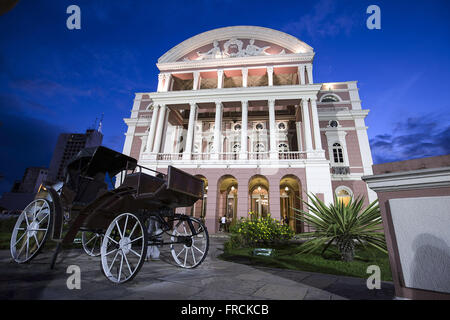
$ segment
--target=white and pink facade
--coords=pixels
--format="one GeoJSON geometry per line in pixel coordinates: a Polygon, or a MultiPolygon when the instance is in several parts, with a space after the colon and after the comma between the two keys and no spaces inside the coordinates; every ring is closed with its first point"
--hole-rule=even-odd
{"type": "Polygon", "coordinates": [[[187,39],[164,54],[157,62],[160,71],[157,91],[136,93],[130,118],[124,119],[128,126],[123,152],[137,159],[140,165],[164,172],[169,164],[205,179],[205,198],[192,207],[183,209],[187,213],[204,219],[211,233],[218,230],[219,218],[225,215],[232,220],[247,217],[249,210],[260,216],[268,214],[278,219],[287,218],[292,228],[301,233],[309,228],[294,220],[294,208],[303,208],[301,200],[307,200],[307,194],[313,193],[328,203],[333,202],[333,193],[341,197],[364,195],[367,201],[373,201],[377,197],[360,178],[372,174],[372,160],[365,121],[368,111],[362,109],[356,82],[313,83],[313,60],[315,53],[311,47],[293,36],[272,29],[250,26],[237,26],[212,30],[187,39]]]}

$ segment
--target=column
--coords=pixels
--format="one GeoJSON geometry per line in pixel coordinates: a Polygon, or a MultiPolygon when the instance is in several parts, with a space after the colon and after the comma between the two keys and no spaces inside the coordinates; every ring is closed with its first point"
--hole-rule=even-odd
{"type": "Polygon", "coordinates": [[[191,159],[193,140],[197,112],[197,107],[196,103],[190,103],[190,111],[189,118],[188,127],[185,150],[183,155],[183,159],[187,159],[189,160],[191,159]]]}
{"type": "Polygon", "coordinates": [[[309,84],[313,84],[312,66],[312,64],[308,64],[307,66],[306,64],[306,68],[308,76],[309,84]]]}
{"type": "Polygon", "coordinates": [[[306,151],[311,151],[312,149],[312,140],[310,122],[308,103],[307,99],[306,98],[302,98],[302,111],[303,123],[305,139],[305,147],[306,151]]]}
{"type": "Polygon", "coordinates": [[[269,120],[270,140],[270,159],[274,159],[278,158],[278,152],[276,144],[276,132],[275,111],[275,99],[270,99],[268,100],[269,112],[269,120]]]}
{"type": "Polygon", "coordinates": [[[217,88],[223,88],[223,80],[224,70],[221,69],[217,71],[218,82],[217,83],[217,88]]]}
{"type": "Polygon", "coordinates": [[[155,134],[157,124],[158,112],[160,108],[160,106],[158,105],[154,105],[153,108],[152,117],[151,121],[150,128],[147,141],[146,150],[147,153],[151,153],[152,151],[155,134]]]}
{"type": "Polygon", "coordinates": [[[316,97],[312,97],[310,98],[311,104],[312,118],[314,137],[315,145],[315,149],[318,150],[322,150],[321,137],[320,132],[320,128],[318,114],[316,101],[316,97]]]}
{"type": "Polygon", "coordinates": [[[216,106],[215,123],[213,147],[214,145],[214,152],[211,156],[212,159],[219,159],[219,153],[221,152],[222,142],[222,113],[223,109],[222,104],[219,100],[215,102],[216,106]]]}
{"type": "Polygon", "coordinates": [[[302,130],[302,126],[300,121],[297,121],[296,124],[296,130],[298,146],[298,151],[303,151],[302,135],[301,130],[302,130]]]}
{"type": "Polygon", "coordinates": [[[247,87],[248,85],[248,68],[243,68],[242,71],[242,79],[243,87],[247,87]]]}
{"type": "Polygon", "coordinates": [[[269,86],[273,86],[273,67],[267,67],[268,80],[268,84],[269,86]]]}
{"type": "Polygon", "coordinates": [[[242,102],[241,100],[242,111],[242,115],[241,120],[242,118],[241,129],[241,147],[240,152],[239,159],[247,159],[247,145],[248,117],[248,102],[247,100],[243,100],[242,102]]]}
{"type": "Polygon", "coordinates": [[[199,82],[200,76],[199,72],[195,71],[193,77],[194,75],[193,84],[193,90],[197,90],[199,87],[199,82]]]}
{"type": "Polygon", "coordinates": [[[305,83],[305,70],[304,65],[300,65],[298,68],[299,78],[299,83],[302,85],[306,84],[305,83]]]}
{"type": "Polygon", "coordinates": [[[164,84],[163,91],[165,92],[169,91],[169,87],[171,78],[171,74],[170,73],[166,73],[165,75],[164,73],[164,84]]]}
{"type": "Polygon", "coordinates": [[[158,73],[158,83],[157,92],[161,92],[163,88],[163,86],[164,74],[160,73],[159,75],[158,73]]]}
{"type": "Polygon", "coordinates": [[[159,153],[160,151],[162,136],[163,132],[166,108],[168,108],[164,105],[163,104],[160,108],[158,119],[156,132],[155,139],[153,147],[153,153],[159,153]]]}

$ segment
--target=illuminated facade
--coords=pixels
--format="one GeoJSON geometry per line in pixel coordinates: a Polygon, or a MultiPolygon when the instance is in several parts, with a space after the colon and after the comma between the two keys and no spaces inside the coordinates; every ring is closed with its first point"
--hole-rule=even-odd
{"type": "Polygon", "coordinates": [[[343,197],[362,195],[373,201],[376,196],[360,178],[372,174],[372,158],[364,119],[369,111],[362,109],[356,82],[313,83],[313,60],[315,53],[311,47],[293,36],[272,29],[250,26],[237,26],[212,30],[187,39],[162,55],[156,64],[160,71],[157,91],[136,93],[130,118],[124,119],[128,127],[123,152],[138,159],[140,165],[164,172],[169,164],[203,178],[207,186],[205,198],[191,208],[186,208],[186,213],[204,218],[210,231],[217,231],[220,217],[225,216],[234,219],[247,217],[249,210],[262,217],[270,212],[273,217],[286,220],[297,232],[306,231],[306,227],[294,219],[294,208],[303,208],[301,199],[307,199],[307,193],[313,193],[328,203],[333,201],[333,194],[343,197]]]}

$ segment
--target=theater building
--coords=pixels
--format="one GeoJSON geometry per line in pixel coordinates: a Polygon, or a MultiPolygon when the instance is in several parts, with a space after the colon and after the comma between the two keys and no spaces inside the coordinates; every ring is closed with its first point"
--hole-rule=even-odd
{"type": "Polygon", "coordinates": [[[205,196],[191,208],[184,208],[180,211],[205,219],[209,232],[217,232],[220,218],[224,215],[231,219],[247,217],[250,210],[260,217],[269,214],[278,219],[287,217],[291,227],[297,232],[307,231],[307,227],[294,219],[294,208],[304,208],[301,199],[307,200],[307,194],[314,194],[328,203],[332,202],[334,193],[345,201],[351,196],[364,195],[367,201],[377,198],[360,177],[372,174],[372,160],[365,122],[368,110],[362,109],[356,81],[320,83],[314,83],[313,70],[314,51],[312,47],[291,35],[271,29],[252,26],[236,26],[217,29],[202,33],[180,43],[159,58],[157,65],[159,71],[157,91],[136,93],[130,118],[123,119],[128,126],[123,152],[137,159],[140,165],[165,172],[171,164],[205,180],[205,196]]]}

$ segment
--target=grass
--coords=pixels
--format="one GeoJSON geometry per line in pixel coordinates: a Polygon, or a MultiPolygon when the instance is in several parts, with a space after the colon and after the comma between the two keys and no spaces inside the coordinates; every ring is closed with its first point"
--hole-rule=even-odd
{"type": "Polygon", "coordinates": [[[366,249],[359,247],[356,248],[356,255],[354,261],[350,262],[342,262],[336,248],[333,248],[325,253],[325,257],[321,257],[320,252],[306,254],[298,252],[300,244],[287,243],[282,245],[264,246],[275,249],[275,254],[269,257],[252,255],[253,248],[249,248],[227,249],[220,257],[221,259],[234,262],[261,266],[266,267],[287,269],[304,271],[364,278],[368,278],[369,274],[366,271],[368,266],[373,265],[379,265],[381,272],[381,279],[384,281],[392,281],[392,277],[389,262],[388,255],[371,248],[366,249]]]}
{"type": "MultiPolygon", "coordinates": [[[[10,246],[11,234],[16,222],[17,217],[12,217],[14,218],[0,219],[0,250],[9,250],[10,246]]],[[[50,234],[47,240],[43,247],[45,249],[51,249],[56,247],[56,242],[50,240],[50,234]]],[[[73,243],[68,245],[64,245],[63,247],[68,249],[73,248],[82,248],[81,243],[73,243]]],[[[81,232],[79,232],[75,238],[81,238],[81,232]]]]}

